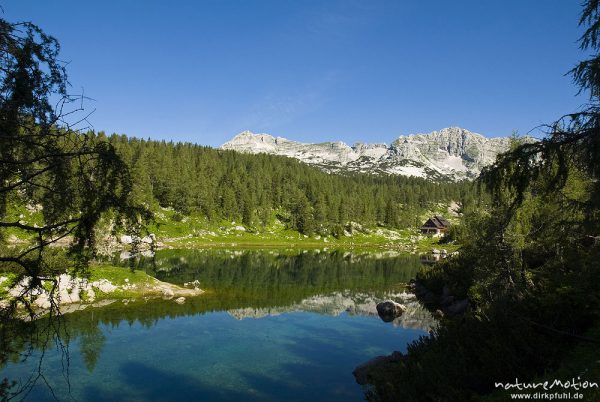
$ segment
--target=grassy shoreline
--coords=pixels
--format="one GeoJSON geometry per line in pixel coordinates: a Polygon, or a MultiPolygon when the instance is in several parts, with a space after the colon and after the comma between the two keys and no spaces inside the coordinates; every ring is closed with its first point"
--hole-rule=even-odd
{"type": "Polygon", "coordinates": [[[357,249],[379,251],[386,250],[410,253],[423,253],[430,252],[434,249],[444,249],[450,253],[458,250],[460,246],[455,243],[450,243],[441,244],[439,238],[423,236],[416,230],[407,229],[402,231],[394,231],[392,235],[387,237],[375,234],[360,233],[349,236],[332,237],[304,236],[296,233],[283,235],[269,235],[252,233],[220,234],[212,236],[202,235],[190,235],[179,237],[159,239],[160,248],[177,249],[212,248],[246,248],[285,249],[289,248],[300,249],[344,249],[353,250],[357,249]]]}

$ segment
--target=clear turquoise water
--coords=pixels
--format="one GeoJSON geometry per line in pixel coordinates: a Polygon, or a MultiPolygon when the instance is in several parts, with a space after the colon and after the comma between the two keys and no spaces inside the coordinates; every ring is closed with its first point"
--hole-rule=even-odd
{"type": "MultiPolygon", "coordinates": [[[[25,361],[5,364],[0,376],[22,381],[35,372],[43,350],[41,370],[47,382],[39,378],[25,399],[35,401],[54,400],[52,392],[61,400],[110,401],[344,401],[363,400],[363,392],[355,382],[352,372],[356,366],[376,356],[405,350],[408,343],[426,332],[421,328],[411,329],[382,322],[377,316],[350,308],[350,312],[343,311],[343,306],[371,297],[380,298],[397,290],[399,276],[412,274],[418,264],[388,257],[388,261],[366,257],[349,262],[334,275],[301,275],[309,271],[315,272],[344,264],[337,257],[325,255],[322,266],[303,267],[297,255],[267,257],[259,252],[233,257],[208,253],[201,256],[179,252],[189,265],[171,275],[174,282],[204,275],[204,287],[210,285],[211,293],[180,306],[171,301],[135,301],[126,306],[114,304],[105,308],[68,315],[60,339],[68,348],[68,354],[58,350],[53,342],[44,347],[33,341],[34,351],[25,361]],[[263,292],[257,292],[259,281],[237,273],[233,282],[221,270],[226,258],[230,267],[242,266],[249,276],[258,273],[248,261],[253,258],[264,272],[263,292]],[[199,264],[211,260],[217,272],[207,273],[199,264]],[[278,271],[279,282],[273,278],[271,268],[278,271]],[[378,266],[387,273],[377,276],[378,266]],[[323,307],[314,301],[325,300],[323,307]],[[363,278],[354,280],[343,275],[363,278]],[[269,305],[269,293],[274,301],[269,305]]],[[[167,262],[175,254],[162,255],[167,262]]],[[[305,263],[315,265],[315,259],[305,263]]]]}

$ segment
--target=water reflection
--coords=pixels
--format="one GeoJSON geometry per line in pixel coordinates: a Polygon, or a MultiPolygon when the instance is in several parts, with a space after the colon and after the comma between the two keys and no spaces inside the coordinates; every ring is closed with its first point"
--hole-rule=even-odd
{"type": "Polygon", "coordinates": [[[300,400],[320,390],[323,400],[360,400],[363,394],[356,388],[350,373],[356,365],[374,356],[405,348],[406,343],[426,332],[434,324],[431,316],[410,296],[403,292],[404,284],[414,277],[421,265],[418,257],[327,252],[277,252],[207,250],[187,251],[166,250],[157,253],[155,258],[141,258],[134,265],[165,281],[181,284],[197,281],[208,292],[197,298],[189,298],[183,306],[167,300],[130,300],[126,306],[120,300],[99,308],[74,312],[52,322],[47,318],[31,323],[3,323],[0,363],[4,368],[0,376],[22,381],[6,393],[18,391],[32,400],[53,399],[52,392],[61,400],[72,398],[87,400],[183,400],[190,390],[213,400],[250,400],[279,399],[300,400]],[[375,304],[388,297],[404,302],[409,309],[391,325],[382,323],[377,316],[375,304]],[[42,377],[31,376],[38,370],[42,377]],[[32,377],[34,382],[23,382],[32,377]]]}
{"type": "Polygon", "coordinates": [[[312,295],[343,290],[355,291],[382,292],[398,288],[413,278],[422,265],[418,257],[409,255],[395,255],[387,253],[364,253],[309,251],[284,253],[272,251],[264,252],[250,251],[206,250],[164,250],[156,254],[156,258],[141,258],[135,266],[162,280],[180,285],[197,281],[203,289],[214,289],[222,293],[235,293],[239,298],[247,297],[246,303],[270,305],[290,304],[312,295]]]}

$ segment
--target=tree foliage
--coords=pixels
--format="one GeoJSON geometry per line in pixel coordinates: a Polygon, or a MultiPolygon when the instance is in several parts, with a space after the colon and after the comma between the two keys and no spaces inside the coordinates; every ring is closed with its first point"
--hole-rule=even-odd
{"type": "MultiPolygon", "coordinates": [[[[418,274],[420,283],[439,294],[445,290],[458,299],[469,299],[470,310],[460,318],[444,319],[433,335],[409,346],[407,358],[396,363],[388,373],[378,373],[373,399],[395,400],[400,394],[411,400],[474,400],[494,391],[494,383],[557,378],[553,374],[575,348],[585,345],[597,355],[600,340],[589,336],[600,328],[600,237],[600,101],[598,89],[600,85],[600,1],[590,0],[585,3],[580,23],[587,28],[581,39],[581,47],[596,52],[591,58],[578,64],[571,72],[581,92],[590,92],[590,102],[579,112],[567,115],[547,126],[547,136],[540,141],[518,144],[509,152],[499,156],[495,164],[484,170],[479,182],[492,193],[489,208],[471,208],[466,211],[463,229],[454,234],[462,244],[459,255],[418,274]]],[[[584,380],[597,381],[598,367],[583,366],[569,372],[569,379],[579,376],[584,380]]],[[[496,392],[499,401],[510,396],[496,392]]]]}
{"type": "MultiPolygon", "coordinates": [[[[17,266],[23,276],[31,277],[29,288],[41,287],[53,268],[46,257],[49,245],[69,236],[73,239],[69,249],[79,263],[78,267],[83,269],[94,252],[95,240],[94,229],[103,213],[112,210],[119,214],[118,223],[139,222],[148,215],[144,209],[135,206],[130,199],[132,183],[127,167],[110,144],[85,133],[87,121],[82,108],[83,97],[69,96],[67,76],[64,65],[58,58],[60,47],[56,40],[31,23],[11,23],[0,18],[0,262],[17,266]],[[41,210],[44,222],[40,225],[28,224],[8,215],[9,204],[24,202],[34,209],[41,210]],[[15,228],[31,234],[31,242],[17,247],[1,246],[7,231],[15,228]]],[[[26,304],[26,290],[17,300],[26,304]]]]}

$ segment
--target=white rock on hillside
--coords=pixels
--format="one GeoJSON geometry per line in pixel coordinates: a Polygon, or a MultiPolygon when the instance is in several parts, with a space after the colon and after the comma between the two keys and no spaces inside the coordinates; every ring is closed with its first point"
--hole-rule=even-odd
{"type": "MultiPolygon", "coordinates": [[[[489,138],[458,127],[451,127],[430,133],[401,136],[389,146],[382,144],[366,144],[358,143],[351,147],[342,142],[327,142],[315,144],[307,144],[265,134],[257,134],[247,131],[240,133],[227,143],[223,144],[220,148],[250,153],[266,153],[291,157],[319,167],[328,172],[341,171],[356,171],[376,174],[383,173],[422,177],[440,180],[455,180],[472,179],[478,176],[482,168],[493,163],[497,155],[508,150],[511,141],[509,137],[489,138]]],[[[527,141],[534,140],[528,137],[527,141]]]]}
{"type": "Polygon", "coordinates": [[[100,279],[100,280],[93,282],[91,285],[99,290],[104,293],[111,293],[113,292],[118,288],[109,281],[105,279],[100,279]]]}

